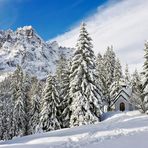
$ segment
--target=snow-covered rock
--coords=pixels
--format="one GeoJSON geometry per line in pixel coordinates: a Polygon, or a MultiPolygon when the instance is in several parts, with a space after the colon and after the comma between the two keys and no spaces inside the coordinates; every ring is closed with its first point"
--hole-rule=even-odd
{"type": "Polygon", "coordinates": [[[49,72],[54,73],[56,67],[56,63],[59,58],[60,54],[65,54],[67,58],[71,57],[73,49],[63,47],[59,47],[58,43],[56,42],[51,43],[47,42],[44,41],[36,32],[33,28],[32,26],[25,26],[21,28],[19,28],[15,31],[10,30],[4,31],[0,31],[0,67],[1,75],[3,72],[3,74],[14,71],[16,69],[16,65],[19,64],[26,71],[31,74],[35,75],[39,78],[41,79],[46,77],[49,72]]]}

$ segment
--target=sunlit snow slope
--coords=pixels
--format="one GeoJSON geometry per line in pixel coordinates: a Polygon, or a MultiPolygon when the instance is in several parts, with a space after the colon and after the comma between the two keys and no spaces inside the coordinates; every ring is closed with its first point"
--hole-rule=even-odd
{"type": "Polygon", "coordinates": [[[104,115],[104,121],[95,125],[90,125],[72,128],[70,129],[66,129],[50,132],[42,134],[38,134],[21,138],[17,138],[13,140],[0,143],[0,147],[7,148],[62,148],[147,148],[148,146],[148,139],[147,141],[148,133],[148,115],[141,114],[137,111],[132,111],[134,112],[124,112],[108,113],[104,115]]]}

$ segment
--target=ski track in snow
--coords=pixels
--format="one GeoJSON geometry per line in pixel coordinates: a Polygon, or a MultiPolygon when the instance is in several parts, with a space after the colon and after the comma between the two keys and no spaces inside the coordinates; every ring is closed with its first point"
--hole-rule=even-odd
{"type": "Polygon", "coordinates": [[[89,125],[68,129],[64,129],[56,131],[46,133],[42,134],[38,134],[21,138],[16,138],[13,140],[8,141],[0,143],[0,147],[9,148],[60,148],[87,148],[91,147],[93,148],[93,145],[97,145],[103,142],[111,140],[117,140],[123,137],[125,137],[129,138],[135,135],[137,135],[141,133],[148,133],[148,116],[140,113],[136,111],[132,112],[128,112],[122,113],[119,112],[115,113],[107,113],[105,117],[103,117],[105,120],[95,125],[89,125]]]}

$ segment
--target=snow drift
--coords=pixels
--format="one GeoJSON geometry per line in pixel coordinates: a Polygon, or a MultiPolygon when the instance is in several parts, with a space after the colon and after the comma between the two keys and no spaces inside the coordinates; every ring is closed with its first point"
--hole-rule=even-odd
{"type": "Polygon", "coordinates": [[[106,114],[102,117],[104,121],[101,122],[95,125],[89,125],[77,127],[69,129],[64,129],[45,133],[28,136],[20,138],[16,138],[12,140],[3,142],[0,143],[0,147],[5,148],[39,148],[59,148],[57,147],[64,148],[97,148],[101,147],[102,148],[119,148],[117,147],[124,148],[132,148],[130,147],[139,148],[144,148],[148,147],[148,143],[147,139],[148,135],[148,116],[144,114],[141,114],[137,111],[133,111],[131,112],[122,112],[108,113],[106,114]]]}

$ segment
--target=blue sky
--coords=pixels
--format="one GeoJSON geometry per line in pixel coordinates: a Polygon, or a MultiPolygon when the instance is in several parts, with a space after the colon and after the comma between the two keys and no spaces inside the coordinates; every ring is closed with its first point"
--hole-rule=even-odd
{"type": "Polygon", "coordinates": [[[19,27],[22,27],[26,25],[32,25],[38,33],[44,40],[57,41],[59,45],[67,47],[75,47],[75,46],[79,32],[79,26],[81,21],[85,21],[87,25],[88,32],[89,32],[93,40],[94,49],[95,53],[101,52],[102,53],[104,52],[107,46],[113,45],[114,50],[121,61],[123,66],[128,63],[131,71],[135,71],[135,68],[141,70],[143,63],[143,54],[144,43],[148,38],[148,0],[0,0],[0,29],[6,29],[10,28],[15,30],[19,27]]]}
{"type": "Polygon", "coordinates": [[[41,37],[46,40],[52,38],[69,30],[71,26],[73,26],[79,22],[79,21],[95,12],[98,6],[99,6],[103,4],[108,0],[0,0],[0,29],[6,29],[10,28],[14,30],[19,27],[21,27],[27,25],[32,25],[36,30],[41,37]]]}

